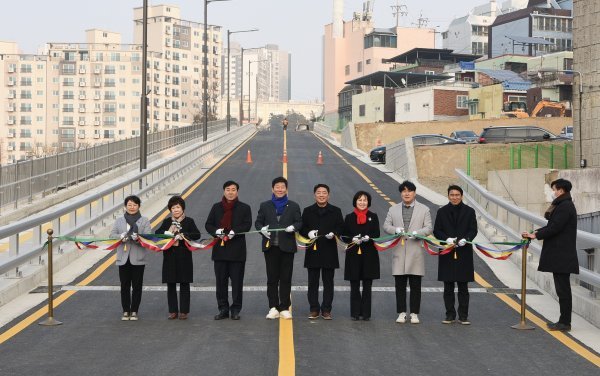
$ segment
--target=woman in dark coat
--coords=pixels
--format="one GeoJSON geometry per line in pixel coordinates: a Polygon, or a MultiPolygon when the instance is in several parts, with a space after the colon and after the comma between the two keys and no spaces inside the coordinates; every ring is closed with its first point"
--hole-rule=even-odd
{"type": "Polygon", "coordinates": [[[183,242],[182,235],[191,240],[195,240],[200,239],[201,234],[193,219],[185,216],[185,201],[179,196],[172,196],[167,203],[172,216],[165,219],[159,229],[156,230],[156,234],[166,234],[175,235],[177,240],[170,248],[163,252],[162,282],[167,284],[167,294],[169,310],[168,320],[178,319],[183,320],[187,319],[190,308],[190,284],[193,280],[193,268],[192,255],[183,242]],[[180,285],[180,290],[179,305],[178,303],[176,287],[178,282],[180,285]]]}
{"type": "Polygon", "coordinates": [[[371,315],[371,296],[372,280],[380,278],[379,256],[372,239],[380,236],[378,215],[368,210],[371,204],[371,195],[364,191],[360,191],[355,194],[353,201],[354,211],[345,217],[344,228],[342,234],[346,239],[351,239],[356,243],[346,250],[344,279],[350,281],[351,289],[351,316],[354,321],[361,319],[368,321],[371,315]],[[361,280],[363,285],[362,295],[360,289],[361,280]]]}
{"type": "Polygon", "coordinates": [[[532,234],[525,232],[522,237],[543,240],[542,249],[538,269],[540,271],[553,273],[556,292],[559,298],[560,316],[558,322],[547,324],[550,330],[567,331],[571,329],[571,322],[572,300],[570,281],[570,273],[579,274],[579,268],[576,249],[577,229],[577,213],[570,194],[573,185],[567,179],[558,179],[550,183],[555,197],[544,216],[548,221],[547,225],[538,229],[532,234]]]}
{"type": "Polygon", "coordinates": [[[455,297],[454,292],[455,282],[458,287],[458,312],[459,320],[462,324],[469,325],[468,314],[469,301],[468,282],[474,281],[474,273],[473,252],[472,245],[465,243],[474,239],[478,231],[475,211],[462,202],[463,192],[462,188],[452,184],[448,189],[449,203],[438,210],[436,217],[433,233],[436,238],[457,245],[452,252],[438,257],[438,280],[444,282],[444,300],[446,311],[446,316],[442,323],[448,324],[456,320],[455,297]]]}

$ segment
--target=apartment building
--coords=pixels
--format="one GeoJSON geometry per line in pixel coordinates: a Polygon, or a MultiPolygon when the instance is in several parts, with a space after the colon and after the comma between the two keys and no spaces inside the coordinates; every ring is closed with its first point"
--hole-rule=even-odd
{"type": "MultiPolygon", "coordinates": [[[[141,18],[142,8],[135,8],[134,12],[135,32],[135,44],[123,44],[119,33],[96,29],[87,30],[85,42],[48,43],[40,54],[22,54],[15,42],[0,42],[0,98],[5,98],[5,107],[0,109],[0,164],[73,150],[95,144],[139,135],[142,81],[141,18]]],[[[180,20],[178,7],[160,5],[149,8],[149,48],[147,65],[148,121],[150,132],[193,124],[195,116],[202,114],[202,44],[203,24],[180,20]]],[[[209,54],[209,94],[212,113],[218,115],[220,77],[221,27],[210,25],[208,42],[209,54]]]]}

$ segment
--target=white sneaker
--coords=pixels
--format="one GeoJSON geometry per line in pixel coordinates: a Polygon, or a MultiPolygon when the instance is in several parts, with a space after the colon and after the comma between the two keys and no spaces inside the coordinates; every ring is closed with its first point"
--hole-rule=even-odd
{"type": "Polygon", "coordinates": [[[419,324],[420,322],[420,321],[417,314],[413,313],[410,313],[410,323],[413,324],[419,324]]]}
{"type": "Polygon", "coordinates": [[[138,321],[138,317],[137,312],[132,312],[130,316],[130,321],[138,321]]]}
{"type": "Polygon", "coordinates": [[[128,321],[130,320],[130,316],[128,312],[124,312],[121,318],[122,321],[128,321]]]}
{"type": "Polygon", "coordinates": [[[276,319],[280,317],[280,313],[279,312],[274,306],[273,308],[271,308],[266,316],[266,319],[276,319]]]}
{"type": "Polygon", "coordinates": [[[400,313],[397,319],[396,318],[396,323],[406,323],[406,314],[407,313],[404,312],[400,313]]]}
{"type": "Polygon", "coordinates": [[[290,311],[288,310],[284,310],[280,312],[280,317],[283,319],[292,319],[292,315],[290,311]]]}

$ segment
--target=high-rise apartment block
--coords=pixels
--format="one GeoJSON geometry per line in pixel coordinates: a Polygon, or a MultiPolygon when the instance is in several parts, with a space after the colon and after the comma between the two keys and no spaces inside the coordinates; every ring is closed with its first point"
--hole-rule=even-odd
{"type": "MultiPolygon", "coordinates": [[[[0,109],[0,164],[12,163],[18,160],[69,151],[95,144],[139,135],[142,82],[142,8],[135,8],[134,13],[134,44],[123,44],[119,33],[95,29],[86,31],[86,43],[48,43],[40,54],[24,54],[19,51],[16,43],[0,42],[0,98],[4,98],[5,106],[0,109]]],[[[194,117],[202,115],[202,46],[203,24],[181,20],[178,7],[159,5],[148,8],[148,59],[147,63],[148,123],[150,132],[193,124],[194,117]]],[[[217,113],[220,89],[221,27],[211,25],[208,29],[208,72],[210,112],[217,113]]]]}

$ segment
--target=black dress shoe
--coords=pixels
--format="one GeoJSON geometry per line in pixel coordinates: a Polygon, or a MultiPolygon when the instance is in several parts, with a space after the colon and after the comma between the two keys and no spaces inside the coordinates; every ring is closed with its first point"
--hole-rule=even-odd
{"type": "Polygon", "coordinates": [[[220,320],[229,318],[229,312],[227,311],[221,311],[216,315],[214,317],[215,320],[220,320]]]}
{"type": "Polygon", "coordinates": [[[240,320],[240,316],[239,313],[232,313],[231,315],[231,319],[234,320],[240,320]]]}
{"type": "Polygon", "coordinates": [[[550,331],[570,331],[571,329],[571,325],[558,322],[556,323],[549,323],[547,326],[550,331]]]}
{"type": "Polygon", "coordinates": [[[370,317],[363,317],[363,319],[361,320],[366,321],[370,321],[370,317]]]}
{"type": "Polygon", "coordinates": [[[360,319],[359,316],[353,316],[351,317],[352,321],[358,321],[360,319]]]}

